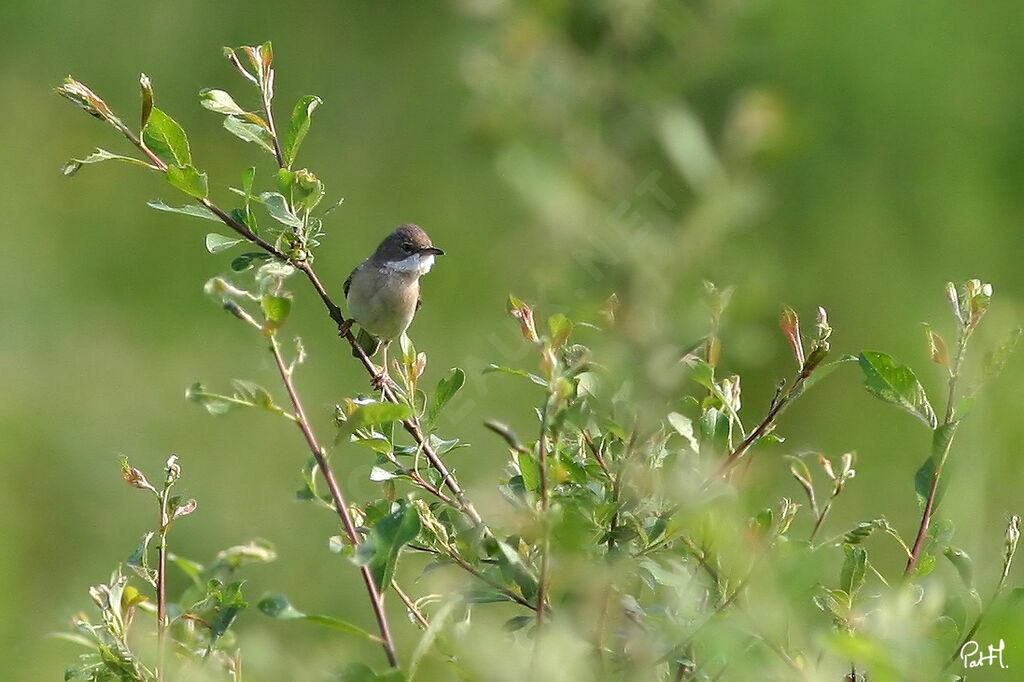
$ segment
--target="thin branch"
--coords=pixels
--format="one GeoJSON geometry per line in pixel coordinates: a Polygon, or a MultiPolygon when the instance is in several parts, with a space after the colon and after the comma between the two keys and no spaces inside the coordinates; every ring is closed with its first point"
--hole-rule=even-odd
{"type": "Polygon", "coordinates": [[[166,483],[160,497],[160,515],[157,580],[157,630],[158,636],[157,673],[157,682],[164,682],[165,675],[168,619],[166,605],[167,555],[167,535],[169,522],[168,505],[168,489],[166,483]]]}
{"type": "Polygon", "coordinates": [[[613,477],[600,450],[596,445],[592,437],[586,429],[581,429],[580,432],[586,444],[600,467],[608,479],[612,481],[613,477]]]}
{"type": "MultiPolygon", "coordinates": [[[[424,435],[417,418],[413,417],[401,421],[403,427],[422,449],[430,464],[441,476],[444,483],[456,497],[458,504],[454,506],[466,513],[475,524],[484,525],[482,518],[468,498],[463,490],[424,435]]],[[[339,306],[333,301],[316,274],[309,260],[290,261],[292,265],[304,273],[317,292],[328,311],[329,316],[338,324],[340,336],[349,342],[358,359],[372,377],[379,374],[376,366],[358,342],[357,337],[351,332],[352,321],[345,318],[339,306]]],[[[382,394],[385,400],[394,403],[400,402],[392,388],[385,383],[382,390],[382,394]]]]}
{"type": "MultiPolygon", "coordinates": [[[[951,448],[952,436],[945,441],[945,448],[934,465],[929,492],[917,534],[907,564],[904,575],[909,577],[916,568],[924,549],[926,538],[937,504],[937,500],[941,476],[947,456],[951,448]]],[[[961,369],[966,353],[967,343],[970,335],[966,327],[962,327],[959,333],[958,344],[958,353],[949,377],[947,404],[942,426],[949,426],[954,420],[954,405],[957,385],[961,369]]]]}
{"type": "Polygon", "coordinates": [[[287,166],[280,144],[276,129],[272,110],[273,86],[274,73],[273,69],[267,69],[269,72],[269,84],[263,80],[264,69],[259,69],[260,81],[260,86],[266,120],[271,138],[273,142],[274,152],[279,168],[285,169],[287,166]]]}
{"type": "MultiPolygon", "coordinates": [[[[540,570],[538,579],[536,621],[533,652],[531,663],[531,676],[536,677],[544,640],[542,629],[546,607],[548,589],[550,554],[550,534],[548,513],[550,494],[548,476],[548,445],[549,413],[551,409],[550,398],[543,407],[538,444],[538,460],[540,483],[540,528],[541,536],[540,547],[541,553],[540,570]]],[[[553,432],[552,439],[554,444],[555,435],[553,432]]]]}
{"type": "Polygon", "coordinates": [[[394,579],[391,582],[391,586],[413,616],[425,630],[430,627],[430,623],[413,601],[400,587],[394,579]]]}
{"type": "MultiPolygon", "coordinates": [[[[309,260],[289,257],[243,224],[232,217],[208,198],[197,198],[196,202],[211,211],[227,226],[244,238],[278,259],[289,264],[304,273],[320,297],[332,319],[338,325],[339,333],[351,346],[357,357],[372,376],[377,376],[379,371],[351,332],[352,321],[345,318],[340,308],[333,300],[321,282],[309,260]]],[[[452,492],[458,501],[457,508],[464,512],[475,524],[484,526],[483,519],[469,500],[464,491],[427,440],[417,418],[402,420],[403,427],[423,450],[428,460],[441,476],[444,483],[452,492]]],[[[166,172],[168,165],[154,153],[126,126],[121,124],[118,128],[134,146],[146,155],[161,171],[166,172]]],[[[391,388],[385,384],[382,393],[384,400],[398,404],[399,399],[391,388]]],[[[281,167],[285,166],[276,135],[274,132],[275,154],[281,167]]]]}
{"type": "Polygon", "coordinates": [[[838,493],[834,493],[829,499],[818,516],[814,526],[810,535],[807,542],[812,543],[820,531],[830,511],[834,499],[837,497],[838,493]]]}
{"type": "Polygon", "coordinates": [[[1020,517],[1015,515],[1010,518],[1010,524],[1007,530],[1007,542],[1002,573],[992,594],[987,603],[979,612],[971,627],[962,639],[956,650],[944,667],[944,671],[960,657],[966,644],[973,640],[975,635],[981,626],[986,615],[995,603],[1005,586],[1019,538],[1020,526],[1020,517]],[[1012,539],[1013,533],[1017,533],[1017,539],[1012,539]]]}
{"type": "MultiPolygon", "coordinates": [[[[618,477],[612,475],[599,448],[597,446],[592,437],[586,429],[581,429],[581,434],[584,441],[608,480],[611,484],[611,504],[617,505],[620,493],[620,483],[618,477]]],[[[609,521],[609,530],[606,542],[608,552],[614,551],[615,547],[615,534],[618,523],[618,511],[613,512],[609,521]]]]}
{"type": "MultiPolygon", "coordinates": [[[[457,551],[450,547],[445,546],[445,552],[450,559],[462,569],[479,579],[511,600],[520,605],[534,611],[538,611],[538,606],[533,604],[517,593],[505,587],[482,572],[464,559],[457,551]]],[[[426,547],[410,545],[410,548],[420,551],[425,551],[436,554],[440,553],[436,550],[426,547]]]]}
{"type": "Polygon", "coordinates": [[[281,261],[288,262],[294,266],[297,265],[291,259],[268,242],[251,231],[247,226],[233,218],[207,198],[197,199],[198,203],[212,212],[226,225],[243,237],[261,248],[265,251],[281,261]]]}
{"type": "Polygon", "coordinates": [[[816,366],[809,366],[806,362],[792,385],[786,392],[773,402],[767,414],[760,424],[731,452],[720,466],[713,477],[704,484],[705,489],[712,481],[724,476],[749,449],[756,442],[774,426],[775,419],[788,404],[801,392],[803,384],[811,375],[816,366]]]}
{"type": "MultiPolygon", "coordinates": [[[[360,538],[350,514],[348,504],[342,491],[327,460],[325,452],[319,443],[309,423],[293,382],[290,371],[283,358],[275,335],[270,333],[270,348],[294,409],[297,419],[296,423],[301,430],[327,484],[332,496],[336,509],[351,543],[355,546],[359,544],[360,538]]],[[[383,641],[382,644],[391,667],[398,668],[399,664],[396,651],[384,607],[382,594],[378,588],[368,564],[359,568],[369,595],[383,641]]]]}
{"type": "Polygon", "coordinates": [[[541,562],[537,596],[538,605],[536,622],[537,636],[535,643],[539,645],[540,639],[540,630],[542,625],[547,595],[548,566],[550,549],[547,514],[549,506],[549,494],[547,464],[548,451],[547,442],[548,418],[548,407],[545,406],[541,422],[540,435],[538,442],[538,451],[540,486],[541,531],[543,537],[541,562]]]}

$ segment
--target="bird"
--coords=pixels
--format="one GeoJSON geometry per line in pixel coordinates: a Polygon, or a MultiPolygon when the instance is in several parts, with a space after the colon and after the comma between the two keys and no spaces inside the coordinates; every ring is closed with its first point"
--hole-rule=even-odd
{"type": "Polygon", "coordinates": [[[344,284],[344,293],[350,315],[365,333],[359,334],[360,344],[370,357],[381,347],[382,371],[373,378],[373,385],[380,389],[390,380],[387,358],[388,345],[407,330],[422,302],[419,279],[431,270],[437,256],[446,254],[443,250],[434,246],[426,232],[418,225],[408,223],[399,226],[383,240],[372,255],[354,268],[344,284]]]}

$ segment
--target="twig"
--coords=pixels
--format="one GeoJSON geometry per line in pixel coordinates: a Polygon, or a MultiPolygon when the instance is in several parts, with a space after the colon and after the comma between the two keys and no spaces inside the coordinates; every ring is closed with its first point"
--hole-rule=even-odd
{"type": "Polygon", "coordinates": [[[810,377],[816,366],[805,363],[790,388],[773,402],[767,414],[760,424],[731,452],[717,470],[712,478],[705,482],[703,488],[707,488],[712,481],[723,477],[748,450],[756,441],[769,432],[779,414],[801,391],[804,382],[810,377]]]}
{"type": "Polygon", "coordinates": [[[538,607],[537,612],[537,644],[540,640],[540,631],[543,621],[547,591],[549,547],[549,541],[547,525],[548,521],[547,516],[549,505],[549,496],[547,464],[548,451],[547,444],[548,419],[547,418],[548,408],[545,406],[540,429],[540,436],[538,442],[538,460],[540,483],[541,530],[543,535],[541,563],[537,596],[538,607]]]}
{"type": "MultiPolygon", "coordinates": [[[[586,429],[581,429],[581,434],[584,441],[608,480],[611,484],[611,504],[617,505],[620,492],[619,478],[612,475],[599,448],[597,446],[592,437],[586,429]]],[[[618,523],[618,511],[613,512],[609,521],[609,530],[607,540],[607,549],[609,553],[615,550],[615,534],[618,523]]]]}
{"type": "Polygon", "coordinates": [[[272,109],[273,85],[274,71],[268,68],[269,76],[269,82],[265,82],[264,77],[264,69],[257,69],[260,76],[260,86],[266,120],[270,135],[273,142],[274,152],[279,167],[283,169],[288,167],[287,166],[276,130],[272,109]]]}
{"type": "MultiPolygon", "coordinates": [[[[196,202],[213,213],[228,227],[269,254],[303,272],[321,298],[330,316],[338,326],[340,335],[348,341],[358,357],[371,376],[378,376],[377,369],[351,332],[351,321],[345,318],[340,308],[330,296],[316,274],[309,260],[304,257],[300,259],[287,255],[232,217],[208,198],[195,198],[196,202]]],[[[403,428],[412,436],[458,501],[457,508],[464,512],[477,525],[484,525],[482,518],[457,481],[428,442],[416,418],[402,420],[403,428]]],[[[111,124],[151,161],[158,171],[166,173],[169,165],[161,159],[98,99],[104,108],[102,112],[95,111],[95,104],[90,100],[86,110],[111,124]]],[[[286,167],[276,132],[272,128],[270,132],[274,143],[275,154],[279,167],[286,167]]],[[[400,401],[390,387],[385,386],[382,393],[385,400],[395,403],[400,401]]],[[[81,95],[69,96],[67,92],[60,92],[81,106],[81,95]]],[[[267,106],[268,126],[273,126],[271,113],[267,106]]],[[[261,85],[265,99],[266,91],[261,85]]]]}
{"type": "MultiPolygon", "coordinates": [[[[270,348],[294,409],[297,418],[296,423],[301,430],[327,484],[335,504],[336,509],[351,543],[355,546],[359,544],[360,539],[350,514],[348,504],[327,460],[325,452],[319,443],[309,423],[292,379],[291,372],[283,358],[275,334],[269,333],[270,348]]],[[[399,664],[393,639],[384,609],[383,596],[377,586],[372,573],[368,565],[362,565],[360,570],[367,588],[383,641],[382,644],[391,667],[398,668],[399,664]]]]}
{"type": "Polygon", "coordinates": [[[540,606],[531,603],[525,598],[511,590],[503,586],[467,562],[463,557],[453,550],[449,550],[448,555],[454,562],[469,573],[475,576],[513,601],[525,607],[534,611],[540,611],[540,606]]]}
{"type": "Polygon", "coordinates": [[[431,626],[429,622],[413,601],[400,587],[394,579],[391,582],[391,586],[410,612],[425,630],[431,626]]]}
{"type": "Polygon", "coordinates": [[[973,640],[983,621],[985,616],[995,603],[1005,585],[1020,536],[1021,526],[1021,517],[1015,514],[1010,520],[1006,532],[1005,551],[1002,572],[995,588],[988,602],[979,612],[974,622],[945,666],[944,670],[960,657],[966,644],[973,640]]]}
{"type": "MultiPolygon", "coordinates": [[[[449,546],[444,546],[445,554],[461,568],[490,586],[514,602],[536,612],[537,606],[533,604],[517,593],[503,586],[470,564],[453,548],[449,546]]],[[[441,552],[434,548],[421,545],[409,544],[408,547],[413,550],[440,556],[441,552]]]]}
{"type": "Polygon", "coordinates": [[[542,411],[538,447],[538,460],[540,483],[540,503],[541,561],[538,579],[536,621],[533,653],[531,661],[531,676],[536,677],[544,640],[542,629],[547,598],[550,546],[550,537],[548,525],[549,487],[547,466],[548,450],[547,442],[548,434],[548,420],[550,404],[546,403],[542,411]]]}
{"type": "Polygon", "coordinates": [[[168,619],[166,606],[167,554],[167,535],[170,518],[168,512],[168,488],[165,483],[164,489],[160,496],[160,515],[157,580],[157,623],[158,643],[157,666],[157,682],[163,682],[165,678],[168,619]]]}
{"type": "MultiPolygon", "coordinates": [[[[934,464],[929,492],[917,534],[907,564],[904,575],[909,577],[916,568],[924,548],[928,530],[937,505],[937,500],[941,475],[955,434],[951,434],[945,443],[944,450],[934,464]]],[[[942,425],[947,427],[954,422],[954,405],[956,390],[961,368],[965,357],[967,344],[970,335],[968,327],[961,327],[958,338],[958,352],[948,382],[948,393],[946,410],[942,425]]]]}

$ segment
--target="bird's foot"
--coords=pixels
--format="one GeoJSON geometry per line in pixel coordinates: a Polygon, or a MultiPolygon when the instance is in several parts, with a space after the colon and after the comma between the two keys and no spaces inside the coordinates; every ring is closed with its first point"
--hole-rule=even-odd
{"type": "Polygon", "coordinates": [[[349,332],[355,321],[351,318],[347,318],[338,328],[338,333],[339,337],[345,337],[349,332]]]}
{"type": "Polygon", "coordinates": [[[397,388],[397,384],[391,378],[386,368],[385,367],[382,371],[374,375],[371,381],[372,386],[377,390],[384,390],[385,385],[397,388]]]}

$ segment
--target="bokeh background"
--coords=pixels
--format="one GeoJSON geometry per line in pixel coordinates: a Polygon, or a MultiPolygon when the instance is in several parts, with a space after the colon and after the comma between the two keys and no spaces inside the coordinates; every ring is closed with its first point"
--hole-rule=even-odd
{"type": "MultiPolygon", "coordinates": [[[[221,55],[221,46],[274,41],[280,119],[304,93],[324,98],[300,157],[345,204],[331,216],[317,266],[332,292],[390,229],[401,222],[418,221],[448,253],[425,281],[426,303],[411,331],[429,358],[428,380],[461,365],[470,377],[442,428],[474,445],[449,456],[484,506],[500,510],[492,495],[505,455],[481,423],[488,416],[528,425],[530,389],[480,370],[488,363],[531,363],[504,306],[510,292],[537,304],[542,315],[561,311],[592,322],[612,292],[623,305],[621,333],[608,347],[607,365],[630,371],[648,399],[665,401],[685,389],[672,364],[708,327],[702,280],[736,288],[722,324],[723,366],[742,374],[748,420],[762,414],[778,380],[794,371],[776,316],[789,303],[809,322],[818,304],[828,308],[836,353],[878,348],[915,367],[937,405],[944,404],[942,375],[929,361],[921,321],[953,336],[943,289],[946,280],[979,277],[994,284],[994,304],[975,341],[976,357],[1021,324],[1024,198],[1024,59],[1019,5],[1009,0],[968,8],[958,3],[686,2],[464,0],[444,3],[274,2],[38,3],[16,0],[0,4],[3,144],[1,230],[7,251],[0,290],[0,582],[5,679],[57,679],[78,654],[73,645],[45,637],[91,606],[86,588],[105,579],[152,525],[150,501],[119,478],[119,455],[155,476],[170,453],[178,453],[199,511],[175,527],[175,551],[203,562],[224,547],[260,537],[275,543],[281,558],[245,572],[253,603],[264,591],[287,591],[300,607],[372,624],[352,569],[326,549],[332,517],[293,500],[305,451],[293,428],[264,414],[241,412],[215,419],[182,397],[191,381],[224,388],[234,376],[276,387],[271,360],[259,342],[203,295],[202,283],[226,270],[231,256],[206,254],[202,241],[211,224],[150,210],[146,199],[182,202],[156,175],[108,162],[62,178],[62,163],[99,147],[128,152],[114,132],[51,94],[68,72],[90,85],[128,122],[137,116],[139,71],[153,78],[157,101],[188,130],[197,165],[210,173],[214,199],[227,204],[242,168],[256,163],[266,184],[271,159],[222,131],[219,116],[200,108],[195,94],[203,87],[225,87],[251,107],[256,102],[221,55]]],[[[884,514],[908,536],[916,529],[912,475],[926,455],[930,435],[911,418],[870,398],[854,369],[839,372],[785,414],[779,430],[788,440],[757,467],[766,490],[797,496],[779,453],[857,451],[859,473],[833,516],[834,529],[884,514]]],[[[1006,517],[1022,510],[1020,386],[1024,385],[1024,361],[1017,357],[977,404],[956,448],[955,490],[942,510],[957,523],[957,542],[975,557],[983,585],[994,581],[1006,517]]],[[[238,623],[254,679],[320,679],[348,655],[379,664],[379,652],[310,626],[274,622],[253,610],[238,623]]],[[[311,354],[297,382],[325,434],[334,402],[365,388],[366,376],[345,353],[313,293],[299,284],[293,327],[311,354]]],[[[369,492],[366,452],[341,450],[335,457],[355,498],[369,492]]],[[[400,639],[412,631],[396,608],[400,639]]]]}

